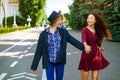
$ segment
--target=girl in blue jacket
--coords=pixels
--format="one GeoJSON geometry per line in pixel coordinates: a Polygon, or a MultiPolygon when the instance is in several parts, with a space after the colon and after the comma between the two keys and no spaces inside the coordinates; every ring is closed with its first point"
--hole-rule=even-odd
{"type": "Polygon", "coordinates": [[[56,73],[56,80],[63,80],[64,70],[64,66],[66,63],[66,54],[67,42],[68,42],[77,48],[81,50],[84,50],[84,48],[83,44],[74,38],[69,34],[67,30],[60,28],[60,26],[63,20],[63,16],[59,13],[55,11],[53,11],[49,17],[48,19],[50,22],[50,27],[42,32],[41,32],[39,37],[37,46],[35,54],[31,68],[32,71],[35,72],[37,68],[39,62],[42,56],[42,66],[44,70],[45,68],[47,79],[48,80],[54,80],[54,69],[56,73]]]}

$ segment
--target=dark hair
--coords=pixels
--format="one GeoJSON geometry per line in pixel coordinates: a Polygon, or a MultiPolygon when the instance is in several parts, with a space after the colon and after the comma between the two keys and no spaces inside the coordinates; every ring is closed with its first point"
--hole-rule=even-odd
{"type": "Polygon", "coordinates": [[[99,38],[98,43],[97,41],[98,46],[101,46],[102,42],[104,37],[108,37],[107,38],[111,37],[110,31],[106,26],[103,20],[103,19],[99,14],[95,13],[89,13],[92,14],[94,16],[96,20],[95,27],[96,34],[97,34],[99,38]],[[109,32],[108,33],[108,31],[109,31],[109,32]]]}

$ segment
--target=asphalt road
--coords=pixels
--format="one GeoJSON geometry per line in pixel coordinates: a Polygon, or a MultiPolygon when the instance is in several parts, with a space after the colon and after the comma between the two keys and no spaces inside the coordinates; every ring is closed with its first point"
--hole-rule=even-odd
{"type": "MultiPolygon", "coordinates": [[[[42,74],[41,61],[39,64],[37,72],[33,73],[31,72],[30,68],[34,54],[36,47],[37,42],[39,35],[39,33],[43,30],[42,28],[38,28],[38,29],[33,28],[27,30],[19,31],[11,33],[5,34],[0,35],[0,80],[41,80],[42,74]]],[[[105,52],[104,50],[104,55],[110,63],[110,65],[105,69],[100,72],[99,80],[120,80],[120,63],[120,43],[105,41],[104,40],[103,46],[104,44],[105,52]]],[[[79,70],[77,70],[80,58],[81,52],[81,51],[75,48],[68,43],[67,54],[67,63],[65,67],[64,80],[80,80],[80,76],[79,70]]],[[[81,37],[80,32],[81,31],[76,31],[70,30],[69,33],[79,40],[81,40],[80,37],[81,37]]],[[[91,80],[91,74],[90,72],[89,79],[90,80],[91,80]]]]}

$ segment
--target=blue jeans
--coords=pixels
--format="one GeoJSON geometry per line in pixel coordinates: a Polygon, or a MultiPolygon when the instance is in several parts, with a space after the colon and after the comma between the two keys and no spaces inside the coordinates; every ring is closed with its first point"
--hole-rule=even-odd
{"type": "Polygon", "coordinates": [[[47,80],[54,80],[54,69],[56,73],[56,80],[63,80],[64,70],[64,64],[50,63],[48,67],[47,69],[46,67],[46,72],[47,80]]]}

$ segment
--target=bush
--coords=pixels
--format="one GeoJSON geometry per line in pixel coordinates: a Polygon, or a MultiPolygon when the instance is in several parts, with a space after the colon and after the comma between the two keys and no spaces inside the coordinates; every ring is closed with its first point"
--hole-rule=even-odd
{"type": "Polygon", "coordinates": [[[7,27],[9,28],[0,28],[0,34],[12,32],[19,30],[17,31],[27,29],[32,27],[26,26],[21,26],[19,27],[13,28],[7,27]]]}
{"type": "MultiPolygon", "coordinates": [[[[16,16],[16,24],[19,26],[24,26],[25,22],[23,19],[18,16],[16,16]]],[[[8,17],[7,18],[7,26],[12,27],[14,22],[14,17],[12,16],[8,17]]],[[[5,27],[5,18],[3,18],[3,24],[5,27]]]]}
{"type": "Polygon", "coordinates": [[[120,11],[119,9],[120,7],[119,6],[120,4],[119,0],[114,0],[116,1],[110,0],[105,0],[104,3],[105,7],[104,5],[104,9],[103,13],[106,20],[108,24],[107,26],[110,28],[112,35],[112,41],[120,42],[120,17],[118,12],[120,11]]]}

